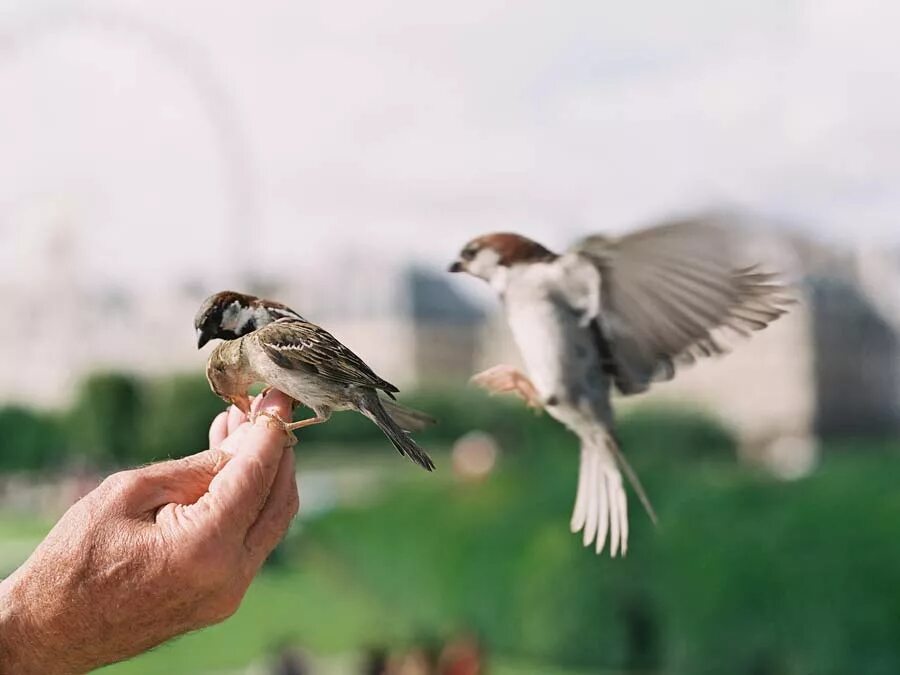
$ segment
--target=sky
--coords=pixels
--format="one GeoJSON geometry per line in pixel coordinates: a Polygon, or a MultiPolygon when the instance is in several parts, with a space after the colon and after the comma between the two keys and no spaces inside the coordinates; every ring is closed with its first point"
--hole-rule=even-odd
{"type": "Polygon", "coordinates": [[[900,54],[900,4],[867,0],[654,2],[458,0],[452,3],[415,0],[336,2],[118,0],[114,3],[31,0],[0,0],[0,281],[29,284],[51,266],[47,252],[64,250],[73,274],[96,283],[124,286],[215,278],[239,269],[267,275],[295,274],[368,260],[446,264],[469,237],[490,230],[517,230],[558,248],[591,231],[620,232],[670,215],[717,207],[744,209],[830,239],[876,246],[900,243],[900,54]]]}

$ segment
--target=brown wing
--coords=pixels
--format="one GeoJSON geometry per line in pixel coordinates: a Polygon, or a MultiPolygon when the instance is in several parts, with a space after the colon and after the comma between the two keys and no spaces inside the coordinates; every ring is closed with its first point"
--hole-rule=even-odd
{"type": "Polygon", "coordinates": [[[775,275],[761,271],[755,266],[739,266],[736,245],[740,238],[733,229],[715,223],[700,221],[681,221],[646,229],[618,239],[591,237],[578,244],[574,250],[590,259],[598,268],[601,278],[599,328],[609,343],[606,347],[616,369],[618,387],[624,394],[644,391],[652,380],[669,379],[675,374],[675,362],[693,362],[696,358],[726,352],[727,348],[713,334],[720,329],[728,329],[742,335],[761,329],[782,315],[793,301],[775,275]]]}
{"type": "Polygon", "coordinates": [[[294,370],[311,371],[324,378],[343,383],[367,386],[382,390],[390,395],[399,390],[395,386],[377,376],[366,363],[324,329],[308,321],[291,318],[283,318],[259,329],[255,335],[266,354],[281,367],[294,370]]]}

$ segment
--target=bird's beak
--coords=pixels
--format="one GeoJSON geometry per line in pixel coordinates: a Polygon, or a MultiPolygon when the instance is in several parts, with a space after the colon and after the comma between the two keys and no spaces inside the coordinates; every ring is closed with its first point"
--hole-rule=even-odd
{"type": "Polygon", "coordinates": [[[246,395],[233,397],[231,400],[234,406],[238,408],[242,413],[249,415],[251,411],[251,403],[250,398],[246,395]]]}
{"type": "Polygon", "coordinates": [[[197,329],[198,341],[198,349],[200,349],[209,342],[210,338],[202,329],[197,329]]]}
{"type": "Polygon", "coordinates": [[[447,271],[451,273],[457,273],[465,271],[463,264],[460,260],[455,261],[449,266],[447,271]]]}

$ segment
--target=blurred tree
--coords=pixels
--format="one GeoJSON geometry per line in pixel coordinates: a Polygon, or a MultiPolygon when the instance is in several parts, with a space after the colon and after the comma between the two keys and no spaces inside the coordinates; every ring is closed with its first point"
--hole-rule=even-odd
{"type": "Polygon", "coordinates": [[[51,414],[42,413],[16,406],[0,407],[0,470],[12,471],[25,470],[46,470],[56,468],[64,459],[65,441],[59,419],[51,414]]]}
{"type": "Polygon", "coordinates": [[[68,430],[74,451],[98,464],[105,465],[124,465],[140,454],[140,439],[138,433],[138,423],[143,401],[142,386],[137,378],[129,374],[108,372],[91,375],[82,382],[76,395],[75,402],[70,412],[68,430]]]}
{"type": "Polygon", "coordinates": [[[226,403],[212,393],[204,376],[178,375],[152,381],[147,384],[145,402],[140,417],[140,454],[132,459],[143,462],[180,457],[198,452],[208,447],[208,429],[213,418],[226,407],[226,403]]]}

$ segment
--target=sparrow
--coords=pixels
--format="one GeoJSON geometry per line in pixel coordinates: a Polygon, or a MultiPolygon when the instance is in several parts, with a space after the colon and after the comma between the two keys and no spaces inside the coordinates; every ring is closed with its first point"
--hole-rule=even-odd
{"type": "Polygon", "coordinates": [[[737,263],[739,243],[735,231],[723,225],[705,221],[683,221],[663,224],[617,238],[593,235],[561,254],[519,234],[497,233],[477,237],[465,245],[448,271],[467,273],[488,282],[500,297],[506,318],[528,374],[508,365],[498,365],[474,376],[471,381],[494,393],[512,391],[533,407],[545,410],[581,439],[580,466],[576,498],[570,525],[572,533],[583,532],[583,543],[602,553],[608,537],[611,556],[627,552],[629,527],[622,471],[626,475],[654,524],[658,520],[641,483],[621,452],[616,437],[611,397],[613,387],[626,396],[646,391],[654,381],[672,379],[677,365],[725,352],[728,334],[750,335],[784,314],[793,302],[777,275],[737,263]]]}
{"type": "Polygon", "coordinates": [[[435,422],[429,416],[396,403],[394,399],[398,388],[376,375],[363,360],[320,326],[308,321],[284,304],[230,291],[223,291],[207,298],[200,307],[194,322],[200,348],[212,339],[222,339],[209,356],[206,372],[209,384],[215,394],[249,415],[250,409],[249,387],[260,383],[279,390],[313,410],[315,417],[295,422],[283,420],[272,413],[264,412],[292,436],[292,430],[328,421],[333,411],[354,410],[366,416],[376,424],[400,453],[429,471],[434,470],[434,463],[428,455],[406,432],[419,430],[435,422]],[[389,398],[379,396],[379,391],[389,398]]]}

